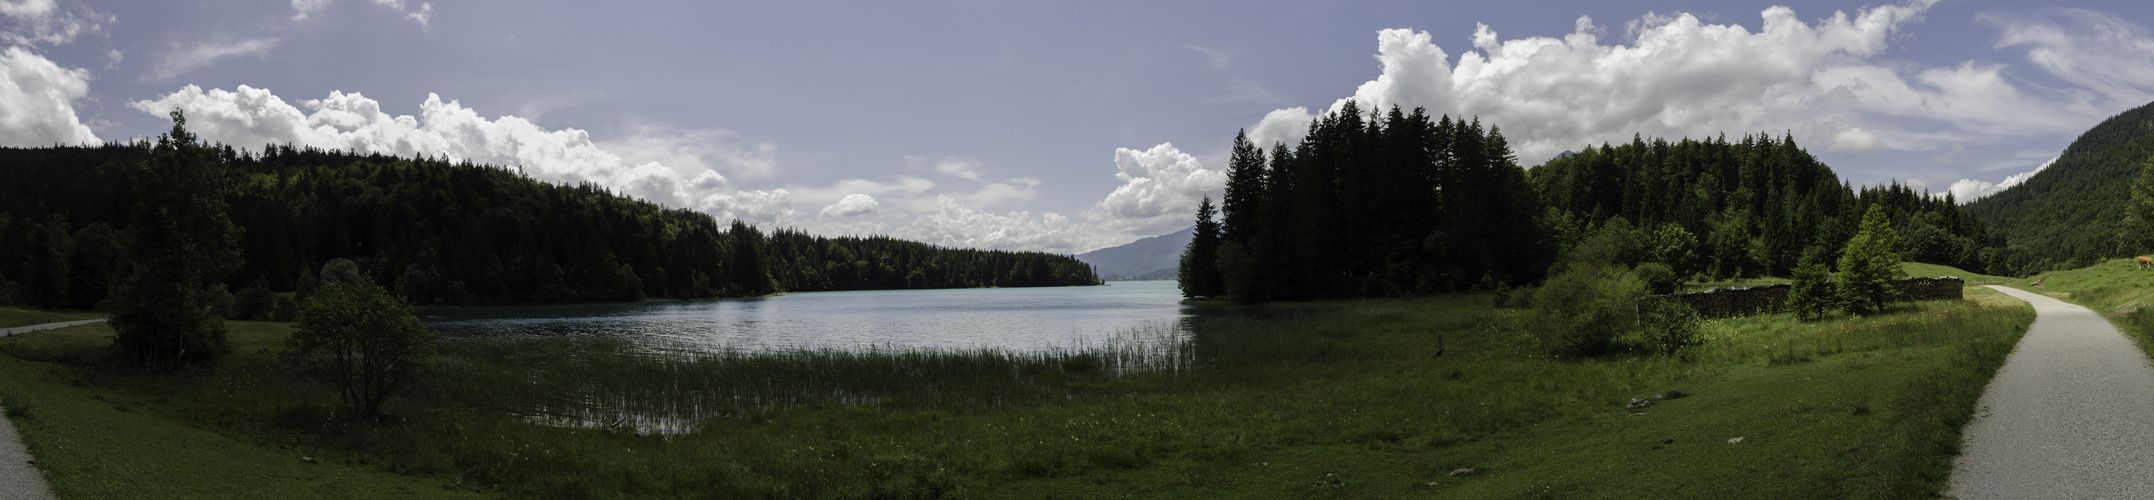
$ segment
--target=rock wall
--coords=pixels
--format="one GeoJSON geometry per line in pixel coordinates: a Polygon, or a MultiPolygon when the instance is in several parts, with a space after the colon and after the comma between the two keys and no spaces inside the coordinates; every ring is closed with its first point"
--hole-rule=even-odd
{"type": "MultiPolygon", "coordinates": [[[[1724,288],[1690,293],[1666,295],[1662,297],[1683,301],[1705,317],[1714,318],[1775,313],[1781,311],[1792,286],[1785,284],[1739,288],[1724,288]]],[[[1900,293],[1896,301],[1959,300],[1964,298],[1962,279],[1954,277],[1928,278],[1895,279],[1891,286],[1900,293]]]]}

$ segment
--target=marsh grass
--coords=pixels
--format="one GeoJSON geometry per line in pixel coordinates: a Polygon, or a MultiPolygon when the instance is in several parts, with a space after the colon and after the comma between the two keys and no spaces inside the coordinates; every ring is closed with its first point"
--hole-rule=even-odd
{"type": "MultiPolygon", "coordinates": [[[[1619,339],[1617,354],[1583,359],[1549,358],[1531,333],[1516,327],[1517,309],[1493,309],[1485,296],[1274,305],[1134,329],[1100,345],[1034,352],[897,350],[712,353],[595,337],[473,339],[442,343],[437,370],[408,397],[389,401],[390,420],[358,421],[341,415],[322,389],[286,376],[275,355],[279,324],[234,325],[240,357],[217,371],[157,377],[99,368],[64,353],[103,345],[94,329],[41,332],[34,338],[0,340],[0,352],[19,353],[38,343],[51,364],[10,361],[29,388],[43,388],[38,413],[71,420],[159,418],[217,432],[257,448],[523,498],[744,498],[1125,497],[1599,496],[1781,497],[1817,490],[1850,497],[1919,496],[1941,484],[1960,421],[2031,314],[1984,290],[1971,301],[1908,304],[1868,318],[1802,323],[1784,315],[1707,321],[1692,360],[1652,355],[1642,334],[1619,339]],[[1639,411],[1623,404],[1674,390],[1696,394],[1639,411]],[[1456,479],[1448,471],[1469,465],[1486,472],[1456,479]],[[1645,448],[1670,436],[1682,440],[1665,450],[1645,448]],[[1718,442],[1747,433],[1742,449],[1718,442]]],[[[70,485],[101,478],[78,464],[101,455],[163,456],[172,445],[151,439],[54,456],[70,485]]]]}

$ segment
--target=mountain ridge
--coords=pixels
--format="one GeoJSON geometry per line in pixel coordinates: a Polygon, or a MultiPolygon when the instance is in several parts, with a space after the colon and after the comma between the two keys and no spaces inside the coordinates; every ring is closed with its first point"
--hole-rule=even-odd
{"type": "Polygon", "coordinates": [[[1099,249],[1073,256],[1078,260],[1094,266],[1101,280],[1167,280],[1176,279],[1181,254],[1194,236],[1194,226],[1179,231],[1157,236],[1142,238],[1123,245],[1099,249]]]}

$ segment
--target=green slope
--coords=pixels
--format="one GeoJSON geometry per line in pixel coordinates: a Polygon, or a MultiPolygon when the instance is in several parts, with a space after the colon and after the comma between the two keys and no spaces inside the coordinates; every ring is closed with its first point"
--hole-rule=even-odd
{"type": "Polygon", "coordinates": [[[2068,147],[2052,165],[2024,183],[1969,204],[1964,207],[1988,226],[1991,235],[2005,240],[2005,266],[2017,275],[2050,269],[2083,267],[2109,257],[2120,256],[2146,249],[2123,249],[2116,242],[2113,231],[2124,203],[2129,200],[2128,184],[2138,173],[2138,166],[2154,154],[2154,103],[2120,113],[2085,132],[2068,147]]]}

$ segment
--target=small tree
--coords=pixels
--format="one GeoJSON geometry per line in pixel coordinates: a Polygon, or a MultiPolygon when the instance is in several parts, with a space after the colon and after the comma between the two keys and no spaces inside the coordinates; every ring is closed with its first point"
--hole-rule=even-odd
{"type": "Polygon", "coordinates": [[[422,370],[433,347],[434,336],[412,312],[409,304],[378,285],[325,280],[318,293],[303,304],[301,318],[287,344],[291,358],[308,374],[335,387],[343,404],[356,415],[376,416],[384,400],[422,370]]]}
{"type": "Polygon", "coordinates": [[[1639,323],[1641,332],[1651,348],[1659,354],[1674,356],[1687,356],[1692,353],[1692,349],[1702,344],[1702,319],[1694,309],[1682,301],[1668,298],[1645,298],[1640,303],[1641,316],[1639,323]]]}
{"type": "Polygon", "coordinates": [[[127,250],[131,271],[121,278],[112,298],[115,312],[110,322],[116,333],[112,349],[127,363],[155,369],[214,364],[230,352],[223,319],[210,310],[224,295],[221,282],[242,264],[238,243],[242,231],[229,220],[223,193],[223,173],[214,153],[185,129],[185,116],[174,110],[172,130],[161,137],[133,179],[136,202],[132,208],[130,229],[133,239],[127,250]]]}
{"type": "Polygon", "coordinates": [[[1825,314],[1835,308],[1836,297],[1834,293],[1830,271],[1822,261],[1823,248],[1812,247],[1802,258],[1797,267],[1792,270],[1792,283],[1786,302],[1787,309],[1805,321],[1813,321],[1823,318],[1825,314]]]}
{"type": "Polygon", "coordinates": [[[1645,287],[1648,293],[1662,295],[1674,293],[1683,281],[1676,271],[1666,264],[1655,262],[1647,262],[1639,265],[1632,271],[1645,287]]]}
{"type": "Polygon", "coordinates": [[[1872,313],[1882,309],[1885,302],[1896,293],[1890,286],[1889,281],[1904,277],[1905,273],[1900,264],[1899,241],[1881,204],[1872,204],[1864,216],[1858,233],[1847,242],[1839,261],[1840,275],[1839,294],[1842,304],[1850,313],[1859,315],[1872,313]]]}

